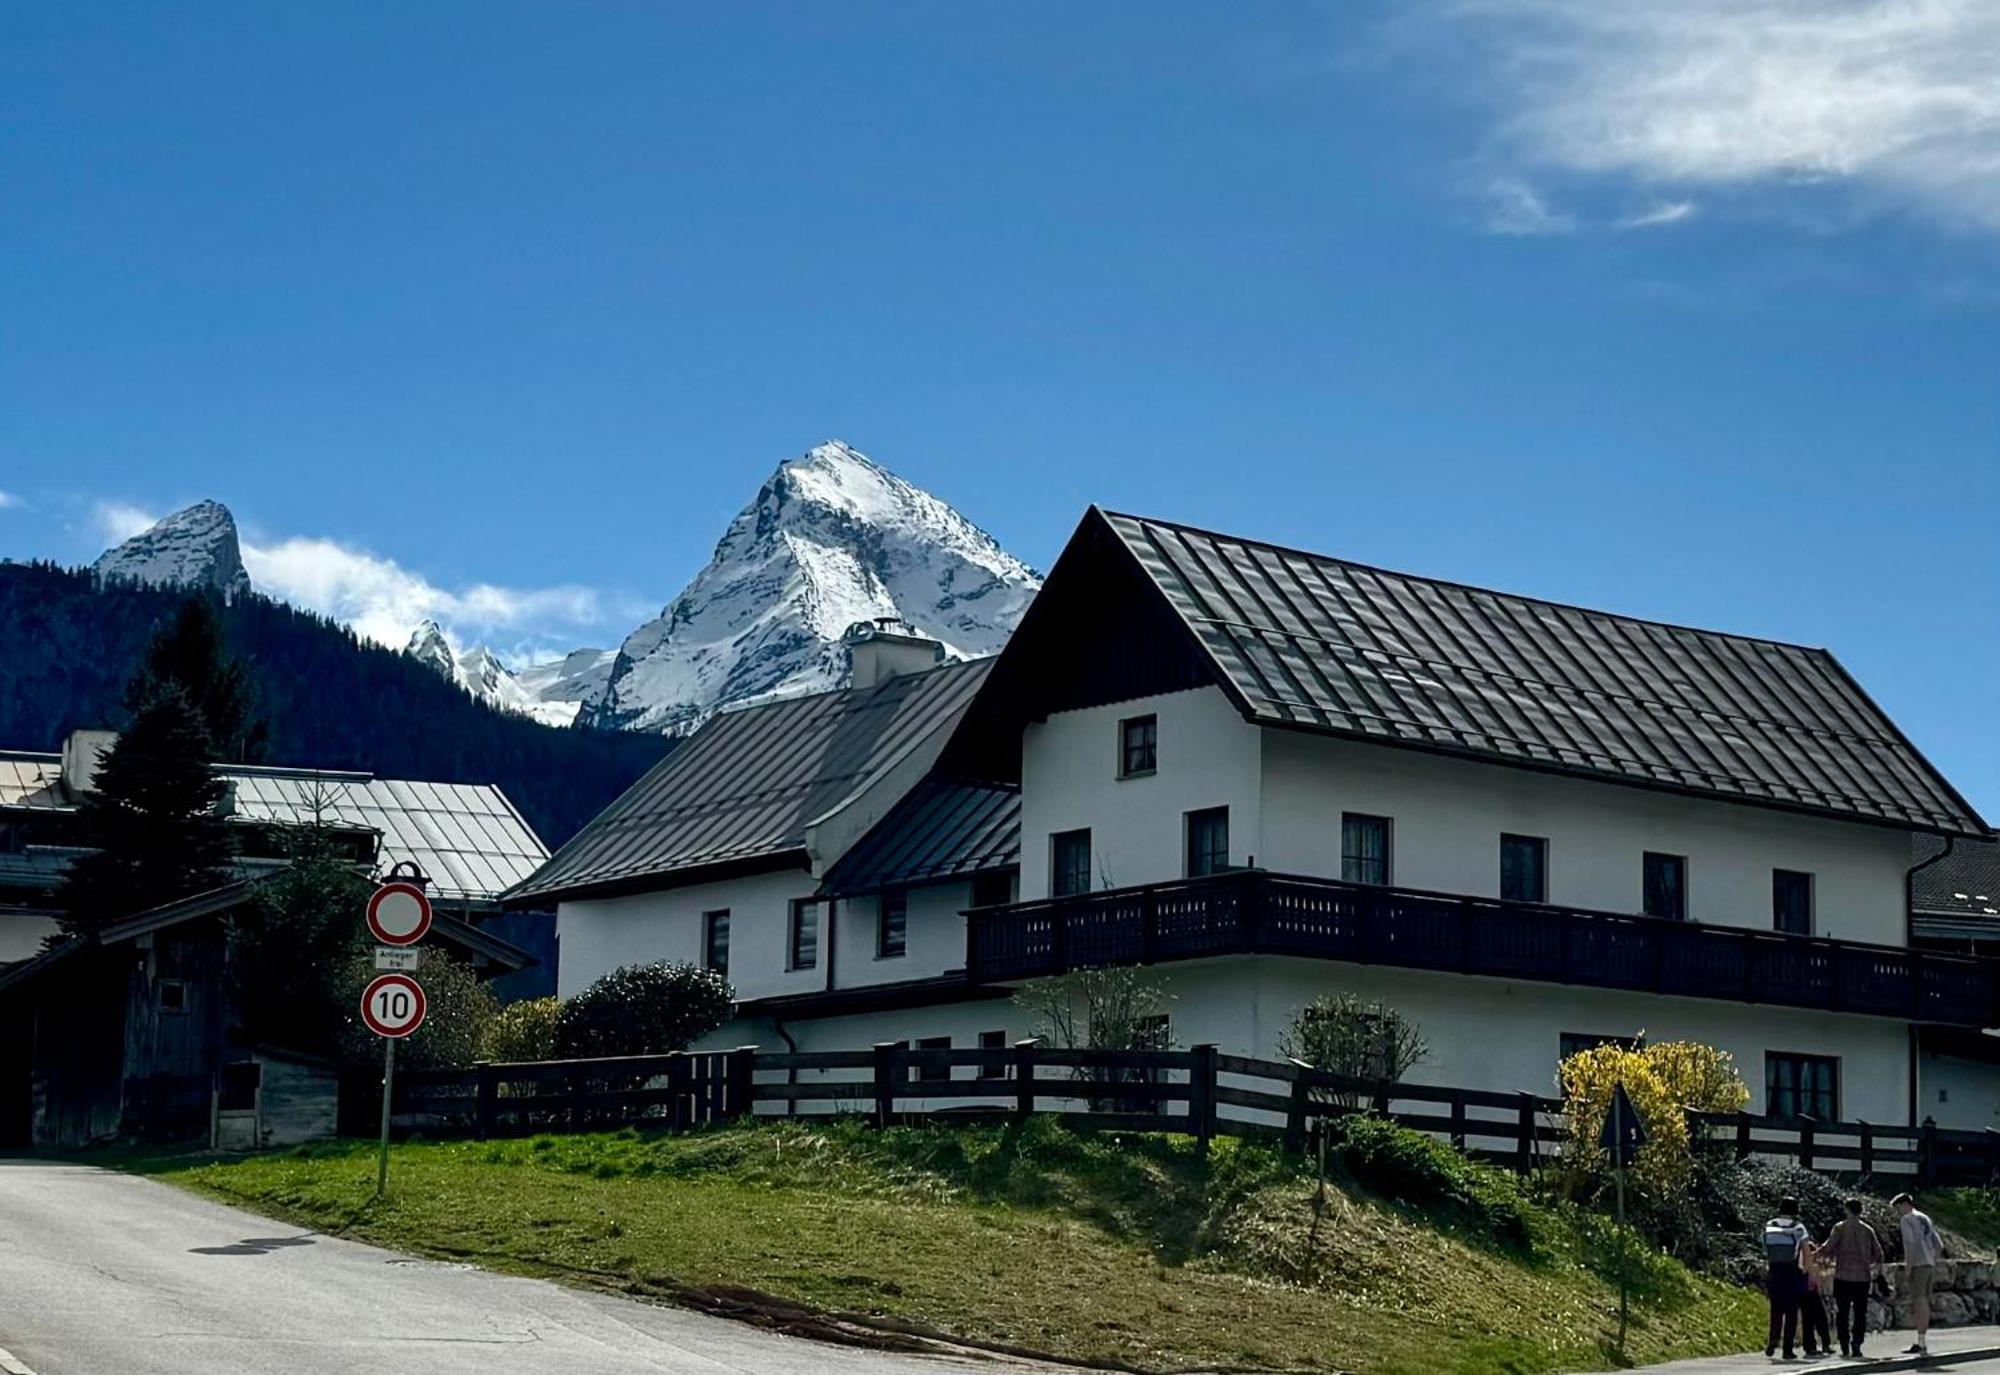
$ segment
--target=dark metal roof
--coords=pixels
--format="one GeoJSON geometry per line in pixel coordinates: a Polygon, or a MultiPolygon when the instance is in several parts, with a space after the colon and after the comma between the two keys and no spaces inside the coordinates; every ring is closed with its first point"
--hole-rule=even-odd
{"type": "Polygon", "coordinates": [[[1824,650],[1646,621],[1397,573],[1142,517],[1093,512],[1108,524],[1191,632],[1246,715],[1259,722],[1778,806],[1947,832],[1984,834],[1980,818],[1824,650]]]}
{"type": "Polygon", "coordinates": [[[2000,841],[1956,838],[1949,853],[1938,859],[1944,843],[1936,837],[1922,836],[1913,838],[1912,863],[1924,865],[1911,874],[1911,909],[1919,918],[1938,917],[1958,919],[1961,930],[1981,933],[1986,938],[2000,938],[2000,841]]]}
{"type": "Polygon", "coordinates": [[[865,893],[902,885],[964,876],[1018,865],[1020,849],[1020,798],[1018,789],[931,777],[917,787],[827,872],[821,891],[831,894],[865,893]]]}
{"type": "Polygon", "coordinates": [[[953,724],[986,676],[991,660],[979,660],[891,678],[868,689],[842,689],[717,714],[609,806],[540,869],[506,895],[510,906],[534,899],[660,886],[662,880],[803,862],[806,827],[842,808],[939,730],[953,724]]]}

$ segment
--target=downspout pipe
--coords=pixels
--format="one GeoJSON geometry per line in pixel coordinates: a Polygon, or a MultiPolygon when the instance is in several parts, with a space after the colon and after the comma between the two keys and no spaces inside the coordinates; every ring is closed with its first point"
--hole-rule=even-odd
{"type": "MultiPolygon", "coordinates": [[[[1944,846],[1938,853],[1908,867],[1905,876],[1905,948],[1914,949],[1914,882],[1916,874],[1946,858],[1954,852],[1957,836],[1949,833],[1944,836],[1944,846]]],[[[1921,1032],[1918,1024],[1912,1023],[1909,1028],[1908,1078],[1908,1125],[1914,1128],[1920,1124],[1920,1050],[1921,1032]]]]}

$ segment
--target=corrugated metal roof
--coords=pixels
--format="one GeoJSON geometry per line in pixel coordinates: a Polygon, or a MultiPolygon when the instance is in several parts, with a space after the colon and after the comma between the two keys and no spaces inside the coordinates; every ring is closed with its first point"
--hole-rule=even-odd
{"type": "MultiPolygon", "coordinates": [[[[311,822],[315,789],[323,793],[322,813],[327,824],[377,831],[381,863],[415,860],[432,880],[432,893],[447,899],[490,900],[522,880],[548,860],[548,850],[496,786],[375,779],[367,774],[275,768],[236,767],[219,770],[230,783],[234,817],[251,822],[292,825],[311,822]]],[[[52,811],[75,810],[59,788],[60,755],[13,752],[0,755],[0,806],[52,811]]]]}
{"type": "Polygon", "coordinates": [[[828,871],[821,889],[828,893],[863,893],[900,885],[962,876],[1017,865],[1020,851],[1020,797],[1018,789],[931,778],[915,789],[828,871]]]}
{"type": "Polygon", "coordinates": [[[938,729],[955,721],[985,677],[991,660],[978,660],[892,678],[868,689],[847,689],[787,699],[716,715],[608,807],[508,898],[542,897],[655,878],[690,869],[770,859],[803,849],[806,826],[844,806],[938,729]]]}
{"type": "Polygon", "coordinates": [[[1976,814],[1824,650],[1656,623],[1406,575],[1138,516],[1102,515],[1191,631],[1252,719],[1372,740],[1885,822],[1973,834],[1986,831],[1976,814]]]}

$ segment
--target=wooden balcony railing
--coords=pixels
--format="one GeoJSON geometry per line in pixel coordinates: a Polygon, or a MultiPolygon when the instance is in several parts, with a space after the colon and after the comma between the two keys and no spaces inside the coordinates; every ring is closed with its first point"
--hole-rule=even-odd
{"type": "Polygon", "coordinates": [[[1767,931],[1240,870],[1217,876],[976,910],[968,914],[967,972],[974,981],[1005,982],[1117,964],[1147,964],[1229,954],[1264,953],[1884,1016],[1929,1023],[1984,1027],[2000,1026],[2000,961],[1767,931]]]}

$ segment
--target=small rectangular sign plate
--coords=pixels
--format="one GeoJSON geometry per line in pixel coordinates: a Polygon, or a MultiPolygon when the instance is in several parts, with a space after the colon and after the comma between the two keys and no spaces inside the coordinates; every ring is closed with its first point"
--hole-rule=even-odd
{"type": "Polygon", "coordinates": [[[374,953],[374,967],[379,971],[416,971],[420,966],[420,950],[408,947],[376,946],[374,953]]]}

